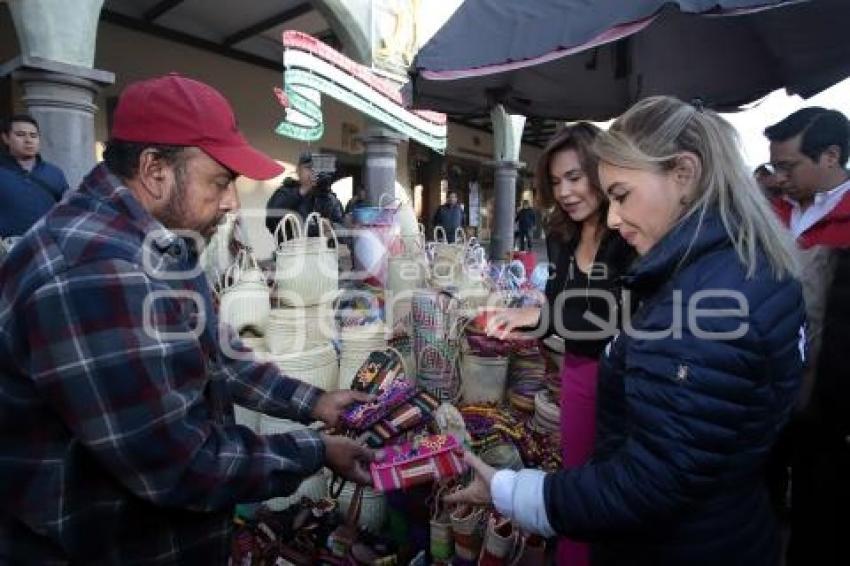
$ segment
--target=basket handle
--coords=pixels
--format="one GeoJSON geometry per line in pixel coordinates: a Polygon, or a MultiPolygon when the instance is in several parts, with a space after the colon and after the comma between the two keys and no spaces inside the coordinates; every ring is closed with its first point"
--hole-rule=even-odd
{"type": "Polygon", "coordinates": [[[211,291],[215,296],[220,298],[222,292],[223,274],[221,270],[216,267],[212,267],[212,284],[210,287],[211,291]]]}
{"type": "Polygon", "coordinates": [[[322,217],[322,224],[326,226],[328,231],[333,239],[335,243],[335,251],[336,249],[338,254],[340,247],[338,238],[335,230],[332,223],[329,219],[322,217]]]}
{"type": "Polygon", "coordinates": [[[443,501],[443,497],[456,490],[455,488],[449,487],[449,484],[443,483],[435,483],[431,496],[434,503],[434,509],[432,515],[432,520],[439,520],[441,515],[446,511],[446,507],[443,501]]]}
{"type": "Polygon", "coordinates": [[[522,560],[525,549],[527,543],[527,539],[529,535],[518,535],[515,539],[514,548],[512,549],[513,555],[509,561],[507,566],[517,566],[520,562],[522,560]]]}
{"type": "Polygon", "coordinates": [[[346,525],[356,528],[361,512],[363,495],[364,491],[364,486],[357,484],[353,492],[346,519],[346,525]]]}
{"type": "Polygon", "coordinates": [[[319,213],[314,211],[308,214],[304,221],[303,226],[303,236],[304,238],[308,237],[309,227],[312,221],[317,224],[319,233],[319,237],[324,237],[324,226],[322,222],[322,217],[319,213]]]}
{"type": "Polygon", "coordinates": [[[392,346],[387,346],[385,351],[390,351],[396,355],[400,361],[406,378],[412,381],[414,377],[409,371],[410,369],[403,354],[399,350],[392,346]]]}
{"type": "Polygon", "coordinates": [[[455,340],[463,342],[463,339],[468,328],[474,321],[474,317],[463,316],[459,316],[451,323],[447,337],[451,340],[455,340]]]}
{"type": "Polygon", "coordinates": [[[335,249],[339,250],[339,241],[336,233],[330,220],[322,216],[317,212],[312,212],[307,217],[304,222],[303,238],[308,238],[308,228],[313,220],[318,225],[319,237],[327,240],[327,238],[332,237],[336,245],[335,249]]]}
{"type": "Polygon", "coordinates": [[[447,236],[445,230],[442,226],[438,225],[434,229],[434,241],[440,243],[447,243],[447,236]],[[442,233],[442,239],[438,238],[440,233],[442,233]]]}
{"type": "Polygon", "coordinates": [[[465,248],[468,243],[467,236],[465,231],[462,227],[458,226],[455,230],[455,244],[461,243],[465,248]]]}
{"type": "Polygon", "coordinates": [[[242,269],[237,260],[224,270],[223,277],[223,281],[221,287],[223,293],[238,284],[241,279],[242,273],[242,269]]]}
{"type": "Polygon", "coordinates": [[[288,241],[286,234],[286,226],[291,223],[292,227],[292,240],[303,237],[303,232],[300,219],[298,215],[290,212],[285,214],[276,227],[273,236],[275,244],[276,244],[288,241]]]}
{"type": "Polygon", "coordinates": [[[417,234],[416,236],[404,237],[401,238],[403,251],[403,255],[414,255],[424,250],[427,244],[424,239],[424,234],[417,234]],[[410,245],[414,246],[412,250],[410,249],[410,245]],[[409,244],[409,240],[412,240],[412,244],[409,244]]]}
{"type": "Polygon", "coordinates": [[[463,266],[464,269],[467,273],[471,270],[477,270],[484,272],[487,266],[486,257],[486,251],[480,247],[470,249],[468,253],[464,255],[463,266]]]}
{"type": "Polygon", "coordinates": [[[238,264],[241,272],[242,271],[253,268],[259,269],[258,263],[252,253],[248,249],[243,247],[238,250],[236,256],[234,263],[238,264]]]}

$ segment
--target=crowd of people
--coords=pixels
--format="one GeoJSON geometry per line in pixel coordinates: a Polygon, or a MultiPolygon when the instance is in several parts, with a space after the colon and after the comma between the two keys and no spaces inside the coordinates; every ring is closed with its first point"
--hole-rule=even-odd
{"type": "MultiPolygon", "coordinates": [[[[841,538],[850,491],[850,389],[841,351],[850,328],[850,181],[847,168],[850,127],[841,112],[806,107],[765,130],[771,161],[753,175],[744,161],[733,126],[711,110],[664,96],[641,100],[604,131],[587,122],[565,126],[545,147],[536,168],[550,268],[545,307],[500,309],[489,316],[489,334],[503,339],[535,329],[564,338],[561,399],[562,472],[496,470],[467,452],[474,474],[467,488],[445,496],[445,502],[491,505],[527,532],[558,538],[557,562],[571,566],[618,564],[845,564],[850,558],[841,538]]],[[[182,235],[187,231],[209,240],[224,215],[238,209],[235,178],[270,179],[282,173],[279,164],[247,144],[227,100],[208,85],[173,74],[131,84],[118,100],[103,161],[71,192],[60,170],[39,157],[39,126],[30,116],[15,115],[3,126],[0,165],[0,236],[21,237],[0,265],[0,491],[5,504],[0,520],[0,561],[11,563],[227,563],[234,504],[286,495],[322,466],[363,485],[370,482],[366,469],[376,453],[348,438],[309,430],[262,436],[234,424],[233,403],[279,417],[334,426],[347,405],[367,398],[358,392],[324,392],[281,374],[274,364],[228,358],[222,341],[242,352],[245,346],[219,329],[207,278],[196,272],[200,242],[182,235]]],[[[344,210],[307,152],[298,159],[297,180],[287,181],[268,201],[267,226],[273,232],[284,211],[317,212],[336,224],[367,200],[360,192],[344,210]]],[[[433,220],[452,242],[465,214],[451,190],[433,220]]],[[[522,249],[528,247],[540,220],[526,201],[516,216],[522,249]]]]}

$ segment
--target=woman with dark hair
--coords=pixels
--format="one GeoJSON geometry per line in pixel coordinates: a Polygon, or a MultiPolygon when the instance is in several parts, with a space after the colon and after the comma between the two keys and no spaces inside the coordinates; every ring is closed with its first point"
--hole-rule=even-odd
{"type": "MultiPolygon", "coordinates": [[[[545,147],[537,163],[536,177],[543,203],[549,210],[545,226],[547,250],[552,272],[546,288],[548,314],[541,316],[540,309],[508,309],[495,314],[491,325],[505,335],[518,327],[548,323],[549,331],[564,337],[565,351],[561,375],[561,442],[564,468],[571,469],[582,465],[590,458],[595,434],[597,366],[600,354],[616,328],[617,313],[610,308],[618,303],[617,282],[636,255],[616,231],[608,230],[606,223],[608,201],[599,184],[597,159],[591,148],[600,129],[589,123],[581,122],[564,128],[545,147]]],[[[589,563],[587,545],[563,538],[559,546],[558,563],[573,566],[583,566],[589,563]]]]}

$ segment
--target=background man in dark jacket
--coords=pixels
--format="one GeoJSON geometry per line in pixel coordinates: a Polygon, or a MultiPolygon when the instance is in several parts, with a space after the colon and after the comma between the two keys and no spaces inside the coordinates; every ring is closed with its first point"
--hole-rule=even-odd
{"type": "Polygon", "coordinates": [[[783,447],[789,454],[791,470],[791,538],[788,564],[850,564],[850,550],[845,539],[850,503],[850,383],[846,362],[847,338],[850,334],[850,176],[846,170],[850,127],[847,118],[839,112],[811,106],[798,111],[765,130],[778,187],[786,197],[773,200],[778,214],[797,240],[804,296],[809,327],[807,334],[808,363],[796,415],[788,429],[783,447]]]}
{"type": "Polygon", "coordinates": [[[25,114],[18,114],[5,121],[0,137],[7,151],[0,151],[0,237],[20,236],[57,203],[68,189],[68,183],[62,171],[57,167],[43,160],[39,155],[40,145],[40,134],[38,124],[34,118],[25,114]]]}
{"type": "MultiPolygon", "coordinates": [[[[274,192],[267,204],[266,226],[272,234],[287,210],[298,213],[303,221],[310,213],[317,212],[323,217],[335,224],[341,223],[343,219],[343,210],[340,202],[330,187],[333,180],[333,173],[328,172],[316,173],[313,167],[313,158],[311,153],[305,151],[299,158],[297,168],[297,180],[291,179],[284,180],[282,186],[274,192]]],[[[311,225],[308,229],[309,235],[318,235],[318,226],[311,225]]]]}
{"type": "Polygon", "coordinates": [[[537,217],[535,211],[531,207],[529,201],[523,200],[521,208],[517,214],[516,219],[518,231],[518,246],[520,250],[531,250],[533,242],[533,233],[536,228],[537,222],[537,217]]]}
{"type": "Polygon", "coordinates": [[[455,241],[455,235],[456,229],[463,226],[463,210],[458,201],[458,196],[457,192],[453,190],[449,190],[447,194],[447,201],[438,208],[433,219],[434,226],[440,226],[445,230],[447,239],[451,243],[455,241]]]}

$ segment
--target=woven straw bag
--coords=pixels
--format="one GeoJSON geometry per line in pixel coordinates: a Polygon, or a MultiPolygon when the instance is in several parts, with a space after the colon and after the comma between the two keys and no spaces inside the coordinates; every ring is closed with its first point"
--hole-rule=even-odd
{"type": "Polygon", "coordinates": [[[403,366],[408,373],[405,374],[412,380],[415,380],[415,374],[417,370],[416,361],[413,351],[412,339],[407,334],[397,334],[390,339],[389,346],[397,351],[403,357],[403,366]]]}
{"type": "MultiPolygon", "coordinates": [[[[488,282],[488,266],[485,249],[475,243],[467,247],[462,266],[454,282],[460,302],[467,308],[476,309],[487,305],[490,295],[490,290],[488,282]]],[[[469,242],[475,242],[476,238],[470,238],[469,242]]]]}
{"type": "Polygon", "coordinates": [[[221,321],[229,325],[238,333],[250,327],[255,333],[264,333],[270,310],[270,292],[265,279],[265,275],[259,267],[253,254],[243,248],[238,253],[234,262],[224,273],[220,296],[219,314],[221,321]]]}
{"type": "Polygon", "coordinates": [[[461,504],[453,511],[450,518],[454,535],[455,555],[460,559],[471,562],[477,562],[483,542],[484,518],[484,508],[461,504]]]}
{"type": "Polygon", "coordinates": [[[528,425],[539,432],[548,433],[557,433],[560,429],[560,408],[548,390],[544,389],[537,392],[534,402],[535,408],[535,412],[528,425]]]}
{"type": "MultiPolygon", "coordinates": [[[[312,238],[305,237],[299,224],[299,229],[293,228],[293,236],[288,240],[284,229],[280,234],[283,239],[275,252],[275,285],[273,296],[278,306],[310,306],[324,302],[338,291],[339,272],[338,247],[333,249],[327,247],[324,237],[312,238]]],[[[277,226],[275,233],[275,238],[286,223],[296,226],[297,218],[292,219],[292,215],[286,215],[277,226]]],[[[336,236],[331,227],[330,232],[336,240],[336,236]]]]}
{"type": "Polygon", "coordinates": [[[325,344],[334,337],[336,330],[334,315],[334,306],[330,303],[323,303],[314,306],[273,309],[269,315],[266,333],[266,344],[268,351],[274,354],[284,354],[300,352],[325,344]]]}
{"type": "Polygon", "coordinates": [[[386,319],[392,322],[392,326],[393,334],[397,335],[399,334],[412,335],[413,331],[412,306],[412,293],[405,293],[398,296],[388,296],[385,300],[385,305],[386,319]]]}
{"type": "Polygon", "coordinates": [[[387,328],[381,323],[345,327],[340,332],[340,366],[337,387],[341,389],[350,389],[352,380],[357,372],[372,352],[385,350],[387,346],[387,328]]]}
{"type": "Polygon", "coordinates": [[[280,355],[266,354],[264,359],[276,364],[282,373],[314,386],[328,391],[335,390],[337,386],[339,369],[336,351],[331,343],[297,353],[280,355]]]}
{"type": "Polygon", "coordinates": [[[400,255],[388,257],[387,277],[386,288],[390,295],[394,297],[425,287],[428,277],[428,263],[423,251],[421,242],[411,245],[406,240],[402,240],[403,251],[400,255]]]}
{"type": "Polygon", "coordinates": [[[458,303],[453,296],[443,291],[428,289],[422,289],[413,291],[411,303],[411,310],[414,347],[414,352],[418,360],[423,350],[428,346],[432,346],[447,353],[447,341],[449,322],[451,313],[457,309],[458,303]]]}
{"type": "Polygon", "coordinates": [[[299,215],[288,211],[278,223],[273,233],[273,239],[278,250],[283,249],[296,249],[304,247],[306,243],[304,236],[304,229],[299,215]],[[291,228],[291,234],[287,234],[287,228],[291,228]]]}
{"type": "Polygon", "coordinates": [[[403,237],[416,236],[419,232],[419,224],[413,207],[411,201],[410,196],[405,189],[402,197],[394,196],[388,193],[382,194],[379,200],[379,207],[388,209],[390,204],[395,205],[395,219],[400,229],[400,233],[403,237]]]}
{"type": "Polygon", "coordinates": [[[475,295],[481,301],[480,296],[487,293],[486,277],[488,266],[486,259],[486,252],[475,237],[467,239],[464,233],[459,227],[456,233],[456,242],[452,244],[436,241],[432,246],[431,250],[432,260],[430,278],[431,285],[440,289],[450,289],[461,292],[466,295],[475,295]]]}
{"type": "Polygon", "coordinates": [[[438,562],[446,562],[450,561],[454,553],[454,549],[452,529],[449,510],[444,505],[442,499],[445,494],[445,486],[436,484],[436,489],[432,497],[433,510],[431,515],[430,524],[430,551],[432,559],[438,562]]]}
{"type": "Polygon", "coordinates": [[[513,525],[510,520],[494,513],[488,518],[482,550],[481,563],[494,563],[511,564],[521,550],[521,540],[519,532],[513,525]]]}
{"type": "Polygon", "coordinates": [[[448,352],[442,351],[434,346],[428,344],[417,357],[417,384],[423,389],[441,402],[457,402],[460,390],[457,378],[457,357],[448,352]]]}
{"type": "Polygon", "coordinates": [[[413,233],[406,233],[403,228],[400,238],[402,250],[408,249],[406,250],[420,249],[426,256],[426,260],[428,257],[427,251],[429,248],[425,228],[422,223],[418,223],[418,231],[414,231],[413,233]]]}
{"type": "MultiPolygon", "coordinates": [[[[364,487],[362,491],[359,514],[357,521],[357,525],[362,529],[373,534],[380,534],[386,520],[387,514],[387,506],[385,496],[371,488],[364,487]]],[[[338,500],[340,513],[345,516],[349,511],[356,487],[354,483],[348,482],[342,488],[338,500]]]]}
{"type": "Polygon", "coordinates": [[[328,248],[329,238],[333,239],[335,243],[335,248],[339,250],[339,242],[335,231],[329,219],[322,217],[317,211],[309,214],[305,220],[302,228],[304,243],[305,248],[310,251],[320,251],[328,248]],[[308,228],[312,223],[316,223],[319,231],[318,236],[308,236],[308,228]]]}
{"type": "Polygon", "coordinates": [[[490,403],[499,404],[504,400],[508,371],[508,357],[484,357],[474,355],[464,350],[460,356],[461,398],[466,404],[486,404],[490,403]]]}
{"type": "Polygon", "coordinates": [[[444,288],[453,286],[458,272],[461,268],[463,261],[466,245],[465,233],[460,243],[456,238],[455,243],[448,243],[445,231],[440,225],[434,228],[434,240],[426,248],[431,258],[430,281],[432,285],[438,288],[444,288]]]}

